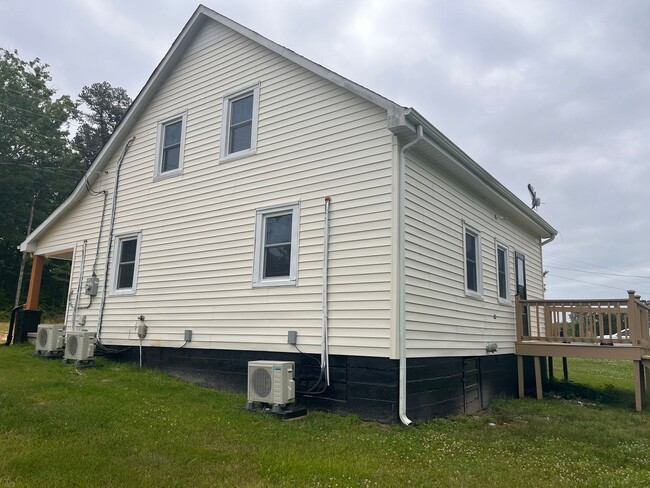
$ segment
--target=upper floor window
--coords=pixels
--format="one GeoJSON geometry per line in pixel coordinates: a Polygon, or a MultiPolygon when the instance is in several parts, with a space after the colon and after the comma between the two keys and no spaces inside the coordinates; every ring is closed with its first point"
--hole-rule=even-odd
{"type": "Polygon", "coordinates": [[[238,156],[242,156],[254,153],[256,149],[258,108],[259,100],[259,85],[223,98],[224,99],[221,150],[221,159],[238,156]]]}
{"type": "Polygon", "coordinates": [[[113,272],[112,289],[113,293],[122,293],[127,294],[135,292],[136,288],[137,275],[140,245],[140,233],[135,233],[115,237],[115,256],[113,272]]]}
{"type": "Polygon", "coordinates": [[[499,301],[505,302],[509,302],[508,277],[509,272],[508,253],[507,247],[497,243],[496,253],[497,261],[497,272],[498,294],[499,301]]]}
{"type": "Polygon", "coordinates": [[[266,286],[295,285],[297,264],[298,244],[299,204],[293,204],[284,206],[258,210],[256,216],[256,226],[253,286],[266,286]]]}
{"type": "Polygon", "coordinates": [[[163,120],[158,124],[156,161],[155,176],[170,176],[182,173],[183,161],[184,144],[186,121],[186,113],[174,117],[163,120]]]}
{"type": "Polygon", "coordinates": [[[480,243],[480,237],[479,233],[468,228],[464,228],[464,233],[465,274],[465,285],[466,293],[470,295],[479,296],[482,294],[482,279],[480,243]]]}

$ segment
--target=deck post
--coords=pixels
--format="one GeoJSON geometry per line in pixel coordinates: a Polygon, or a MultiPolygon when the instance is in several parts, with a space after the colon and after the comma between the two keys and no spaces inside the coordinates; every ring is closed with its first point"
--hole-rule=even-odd
{"type": "Polygon", "coordinates": [[[645,403],[645,394],[644,367],[641,361],[637,361],[633,361],[634,365],[635,398],[635,407],[637,411],[641,412],[645,403]]]}
{"type": "Polygon", "coordinates": [[[522,311],[519,293],[515,297],[515,307],[516,329],[516,341],[520,343],[523,342],[523,328],[522,311]]]}
{"type": "Polygon", "coordinates": [[[535,381],[536,385],[536,395],[538,400],[544,399],[543,397],[541,371],[540,356],[534,356],[535,381]]]}
{"type": "Polygon", "coordinates": [[[564,381],[567,382],[569,381],[568,362],[567,357],[563,357],[562,359],[563,367],[563,373],[564,381]]]}
{"type": "Polygon", "coordinates": [[[633,346],[637,346],[639,344],[640,334],[640,316],[636,303],[635,290],[628,290],[628,299],[627,310],[628,318],[629,336],[633,346]]]}
{"type": "Polygon", "coordinates": [[[548,356],[550,357],[547,358],[548,368],[548,372],[549,380],[554,380],[554,374],[553,361],[553,357],[548,356]]]}
{"type": "Polygon", "coordinates": [[[524,385],[523,357],[519,355],[517,357],[518,385],[518,394],[519,398],[523,398],[525,396],[524,385]]]}

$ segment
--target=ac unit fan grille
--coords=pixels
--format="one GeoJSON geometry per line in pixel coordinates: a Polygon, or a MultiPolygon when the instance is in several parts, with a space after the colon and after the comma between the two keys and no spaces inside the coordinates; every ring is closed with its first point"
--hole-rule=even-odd
{"type": "Polygon", "coordinates": [[[270,394],[272,386],[272,380],[271,376],[267,370],[262,368],[258,368],[253,372],[252,379],[252,387],[255,393],[260,397],[266,397],[270,394]]]}
{"type": "Polygon", "coordinates": [[[42,328],[38,330],[37,337],[38,343],[40,347],[44,348],[47,346],[48,334],[48,330],[43,328],[42,328]]]}
{"type": "Polygon", "coordinates": [[[68,337],[68,341],[67,345],[69,354],[72,356],[76,356],[78,347],[78,340],[77,336],[72,335],[68,337]]]}

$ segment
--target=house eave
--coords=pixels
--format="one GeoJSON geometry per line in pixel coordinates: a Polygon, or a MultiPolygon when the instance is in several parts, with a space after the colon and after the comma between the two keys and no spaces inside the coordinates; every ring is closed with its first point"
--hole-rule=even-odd
{"type": "Polygon", "coordinates": [[[423,132],[422,144],[434,149],[443,154],[461,175],[463,180],[487,199],[499,203],[500,207],[508,212],[508,216],[527,223],[530,228],[542,239],[549,239],[557,235],[557,231],[553,227],[458,147],[426,119],[414,109],[409,108],[404,111],[403,116],[389,117],[389,130],[402,138],[406,142],[416,137],[416,126],[422,126],[423,132]]]}

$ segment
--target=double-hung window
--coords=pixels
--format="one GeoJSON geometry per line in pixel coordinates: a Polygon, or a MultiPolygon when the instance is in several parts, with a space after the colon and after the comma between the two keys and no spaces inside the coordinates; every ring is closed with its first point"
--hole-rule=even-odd
{"type": "Polygon", "coordinates": [[[135,293],[136,289],[138,265],[141,233],[135,233],[115,237],[115,256],[113,270],[112,290],[114,293],[127,294],[135,293]]]}
{"type": "Polygon", "coordinates": [[[256,149],[259,94],[259,84],[257,86],[238,92],[224,98],[221,149],[221,159],[239,156],[243,156],[254,153],[256,149]]]}
{"type": "Polygon", "coordinates": [[[163,177],[175,175],[182,173],[183,163],[184,144],[186,121],[186,113],[161,121],[158,125],[155,177],[163,177]]]}
{"type": "Polygon", "coordinates": [[[256,224],[253,286],[272,286],[295,285],[297,264],[298,248],[299,208],[298,203],[284,206],[267,208],[258,210],[256,214],[256,224]]]}
{"type": "Polygon", "coordinates": [[[482,296],[482,281],[481,258],[481,250],[480,237],[479,233],[466,227],[464,229],[464,255],[465,259],[464,263],[465,273],[465,290],[468,295],[473,296],[482,296]]]}
{"type": "Polygon", "coordinates": [[[508,250],[506,246],[497,243],[496,251],[497,265],[497,273],[498,295],[499,301],[508,303],[510,301],[509,294],[508,277],[509,271],[508,254],[508,250]]]}

